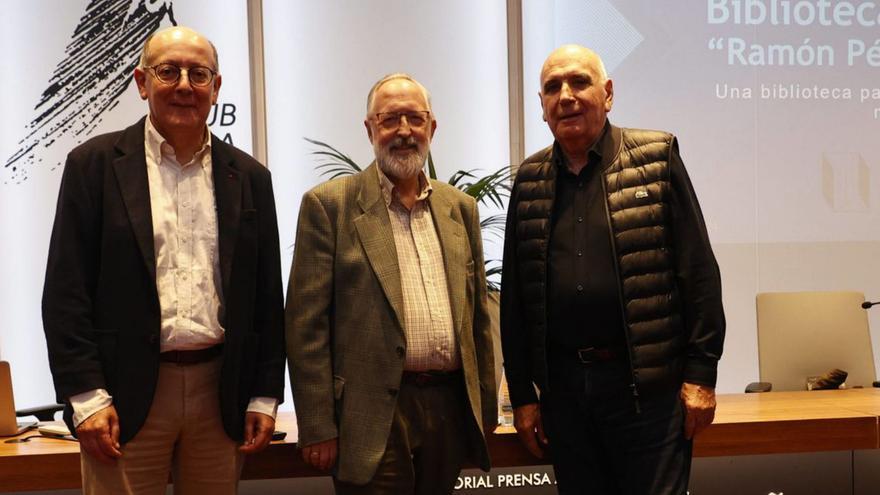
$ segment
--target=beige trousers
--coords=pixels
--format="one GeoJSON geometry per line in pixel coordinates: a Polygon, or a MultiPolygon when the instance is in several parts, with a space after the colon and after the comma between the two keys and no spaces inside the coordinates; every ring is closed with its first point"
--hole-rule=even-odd
{"type": "Polygon", "coordinates": [[[165,494],[170,473],[176,495],[207,494],[215,495],[236,493],[243,460],[236,443],[228,437],[223,429],[219,406],[218,385],[222,359],[218,357],[210,362],[186,365],[160,363],[158,383],[151,407],[145,423],[132,440],[122,446],[122,456],[112,465],[101,463],[85,453],[81,454],[83,493],[96,495],[137,494],[165,494]]]}

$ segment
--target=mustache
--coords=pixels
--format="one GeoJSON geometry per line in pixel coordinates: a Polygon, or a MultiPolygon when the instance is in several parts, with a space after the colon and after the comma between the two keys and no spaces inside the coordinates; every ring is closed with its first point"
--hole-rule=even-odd
{"type": "Polygon", "coordinates": [[[406,138],[399,136],[392,141],[388,143],[386,149],[391,150],[404,147],[418,147],[415,138],[412,136],[406,137],[406,138]]]}

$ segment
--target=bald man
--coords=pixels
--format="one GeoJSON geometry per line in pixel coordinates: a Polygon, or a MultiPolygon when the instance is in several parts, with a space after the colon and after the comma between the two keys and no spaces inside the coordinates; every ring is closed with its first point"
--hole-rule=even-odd
{"type": "Polygon", "coordinates": [[[474,199],[447,184],[427,178],[423,170],[436,125],[427,90],[408,74],[396,73],[380,79],[368,93],[365,126],[377,160],[361,173],[323,183],[305,194],[300,209],[286,311],[287,346],[301,451],[305,462],[320,469],[332,469],[337,494],[446,494],[451,492],[466,459],[486,470],[490,466],[484,437],[497,423],[493,349],[489,321],[478,208],[474,199]]]}
{"type": "Polygon", "coordinates": [[[696,196],[681,159],[676,138],[665,132],[618,128],[607,121],[615,92],[598,55],[582,46],[566,45],[552,52],[542,66],[540,96],[544,118],[556,141],[524,161],[518,171],[508,213],[503,263],[501,328],[505,368],[518,435],[535,456],[548,456],[554,466],[560,493],[678,495],[686,493],[690,468],[692,438],[712,422],[715,405],[714,388],[725,328],[719,273],[696,196]]]}
{"type": "Polygon", "coordinates": [[[216,48],[206,37],[186,27],[173,27],[156,32],[147,39],[134,78],[141,97],[148,102],[149,114],[128,129],[95,137],[70,152],[65,165],[50,246],[43,300],[43,319],[57,398],[66,404],[64,419],[80,441],[84,492],[89,494],[164,493],[170,472],[177,493],[235,493],[244,454],[260,451],[271,439],[276,408],[283,395],[283,302],[276,216],[269,172],[257,161],[212,135],[205,122],[221,86],[216,48]]]}

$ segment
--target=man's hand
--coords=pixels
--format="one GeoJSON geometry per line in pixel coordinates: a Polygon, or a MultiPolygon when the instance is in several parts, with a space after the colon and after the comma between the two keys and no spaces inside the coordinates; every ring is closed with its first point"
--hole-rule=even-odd
{"type": "Polygon", "coordinates": [[[76,427],[76,431],[82,451],[103,463],[112,464],[123,455],[120,449],[119,438],[119,420],[115,407],[111,405],[98,411],[90,416],[76,427]]]}
{"type": "Polygon", "coordinates": [[[309,465],[323,471],[327,471],[335,464],[337,456],[338,438],[335,438],[303,447],[301,452],[304,461],[309,465]]]}
{"type": "Polygon", "coordinates": [[[524,405],[514,408],[514,426],[520,438],[530,453],[539,458],[544,458],[543,448],[549,443],[544,433],[539,403],[533,403],[524,405]]]}
{"type": "Polygon", "coordinates": [[[685,437],[690,440],[711,424],[714,418],[716,404],[715,391],[713,387],[704,386],[688,383],[683,383],[681,390],[680,396],[685,408],[685,437]]]}
{"type": "Polygon", "coordinates": [[[256,412],[247,412],[245,419],[245,428],[244,441],[243,445],[239,447],[239,451],[245,454],[253,454],[261,451],[267,447],[271,440],[272,434],[274,433],[275,421],[271,416],[256,412]]]}

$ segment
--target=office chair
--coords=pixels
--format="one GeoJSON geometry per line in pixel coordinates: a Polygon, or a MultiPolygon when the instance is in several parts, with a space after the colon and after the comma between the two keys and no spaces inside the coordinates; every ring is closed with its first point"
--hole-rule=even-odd
{"type": "MultiPolygon", "coordinates": [[[[866,311],[861,306],[865,300],[862,292],[842,292],[792,292],[760,293],[756,296],[760,381],[772,384],[772,389],[777,391],[796,390],[805,390],[808,377],[817,377],[835,369],[847,371],[846,387],[851,388],[856,386],[871,387],[876,378],[873,353],[866,311]]],[[[748,389],[763,388],[751,383],[748,389]]]]}
{"type": "Polygon", "coordinates": [[[16,417],[23,417],[34,416],[39,421],[53,421],[55,418],[55,413],[63,410],[64,406],[60,404],[53,404],[49,405],[46,405],[16,410],[16,417]]]}

